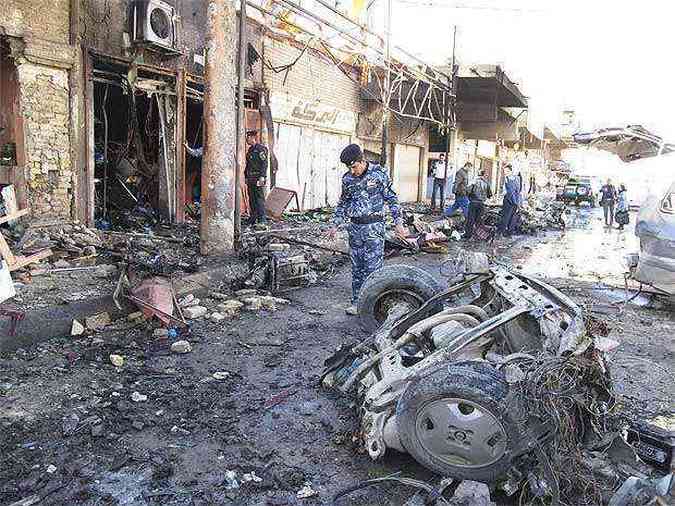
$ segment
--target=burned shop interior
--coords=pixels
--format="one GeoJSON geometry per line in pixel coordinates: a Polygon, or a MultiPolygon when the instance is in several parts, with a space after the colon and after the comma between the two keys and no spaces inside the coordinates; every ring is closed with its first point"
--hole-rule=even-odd
{"type": "Polygon", "coordinates": [[[133,229],[143,231],[162,223],[173,224],[187,211],[187,215],[197,218],[200,193],[201,153],[202,140],[203,90],[201,85],[192,83],[187,87],[184,122],[179,122],[175,75],[160,75],[140,69],[97,60],[94,65],[92,90],[93,110],[94,219],[98,229],[133,229]],[[177,145],[177,127],[184,125],[185,144],[190,148],[185,156],[185,175],[179,174],[179,150],[187,148],[177,145]]]}

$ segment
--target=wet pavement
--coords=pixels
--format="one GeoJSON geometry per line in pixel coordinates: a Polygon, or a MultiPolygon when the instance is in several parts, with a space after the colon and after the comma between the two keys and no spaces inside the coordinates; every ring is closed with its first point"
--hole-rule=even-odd
{"type": "MultiPolygon", "coordinates": [[[[0,356],[0,505],[37,495],[41,504],[128,505],[328,505],[334,492],[365,479],[401,471],[405,476],[437,480],[408,457],[391,451],[381,462],[372,462],[352,437],[357,427],[351,400],[317,387],[324,359],[342,343],[362,339],[366,335],[342,309],[349,298],[349,268],[344,266],[330,279],[312,287],[288,293],[289,303],[275,311],[243,312],[239,318],[217,323],[203,319],[195,322],[190,339],[193,351],[183,356],[170,353],[167,342],[155,339],[143,326],[122,326],[79,338],[57,339],[38,347],[0,356]],[[117,369],[109,361],[110,353],[122,354],[126,363],[117,369]],[[308,486],[316,495],[300,499],[297,493],[308,486]],[[134,391],[146,396],[148,400],[134,401],[134,391]]],[[[567,231],[499,241],[496,247],[469,245],[495,252],[498,260],[544,277],[567,293],[591,315],[605,322],[620,346],[612,355],[612,373],[626,409],[636,416],[674,412],[675,319],[672,312],[633,304],[614,304],[621,291],[603,284],[623,285],[621,257],[637,245],[631,231],[604,231],[598,210],[572,210],[573,221],[567,231]]],[[[403,505],[411,490],[385,486],[340,505],[403,505]]],[[[387,260],[391,263],[408,262],[438,275],[446,256],[422,254],[387,260]]],[[[487,504],[477,488],[469,486],[464,498],[453,501],[454,506],[487,504]]],[[[208,298],[202,302],[212,309],[220,301],[208,298]]]]}
{"type": "Polygon", "coordinates": [[[616,226],[610,227],[605,226],[601,208],[573,208],[567,218],[567,229],[561,232],[549,232],[526,242],[527,248],[521,263],[523,273],[543,278],[567,278],[581,281],[600,282],[606,285],[624,286],[623,272],[627,271],[625,255],[639,251],[639,241],[634,232],[635,213],[631,213],[632,224],[627,225],[623,230],[618,230],[616,226]]]}

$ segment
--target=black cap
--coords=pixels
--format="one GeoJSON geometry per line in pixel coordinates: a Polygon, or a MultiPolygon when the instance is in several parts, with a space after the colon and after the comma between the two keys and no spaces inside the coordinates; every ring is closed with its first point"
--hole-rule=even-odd
{"type": "Polygon", "coordinates": [[[258,134],[258,130],[247,130],[246,133],[246,137],[253,136],[254,136],[258,134]]]}
{"type": "Polygon", "coordinates": [[[340,162],[348,166],[355,162],[363,159],[363,154],[361,149],[359,145],[355,144],[350,144],[341,151],[340,158],[340,162]]]}

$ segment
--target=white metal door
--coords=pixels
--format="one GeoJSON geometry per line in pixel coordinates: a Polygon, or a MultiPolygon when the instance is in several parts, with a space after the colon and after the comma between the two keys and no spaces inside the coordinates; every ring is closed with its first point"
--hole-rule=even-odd
{"type": "Polygon", "coordinates": [[[396,144],[394,151],[394,160],[393,183],[395,189],[401,202],[417,202],[419,193],[420,170],[421,148],[415,146],[396,144]]]}
{"type": "Polygon", "coordinates": [[[301,128],[296,126],[284,124],[275,123],[276,140],[275,145],[276,155],[278,159],[278,168],[276,176],[276,186],[297,192],[300,201],[301,194],[299,162],[301,135],[301,128]]]}

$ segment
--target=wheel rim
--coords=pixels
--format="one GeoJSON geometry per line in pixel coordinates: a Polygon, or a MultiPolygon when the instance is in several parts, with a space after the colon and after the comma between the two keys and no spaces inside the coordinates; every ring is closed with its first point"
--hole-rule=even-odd
{"type": "Polygon", "coordinates": [[[423,304],[424,300],[421,296],[414,292],[403,289],[392,289],[381,294],[376,300],[374,308],[374,316],[378,323],[383,323],[387,318],[391,310],[399,306],[408,307],[407,312],[418,308],[423,304]]]}
{"type": "Polygon", "coordinates": [[[489,410],[477,403],[468,400],[456,398],[443,398],[428,403],[419,410],[416,419],[415,434],[421,446],[431,455],[449,465],[468,468],[478,468],[488,466],[499,460],[506,453],[507,437],[503,425],[489,410]]]}

